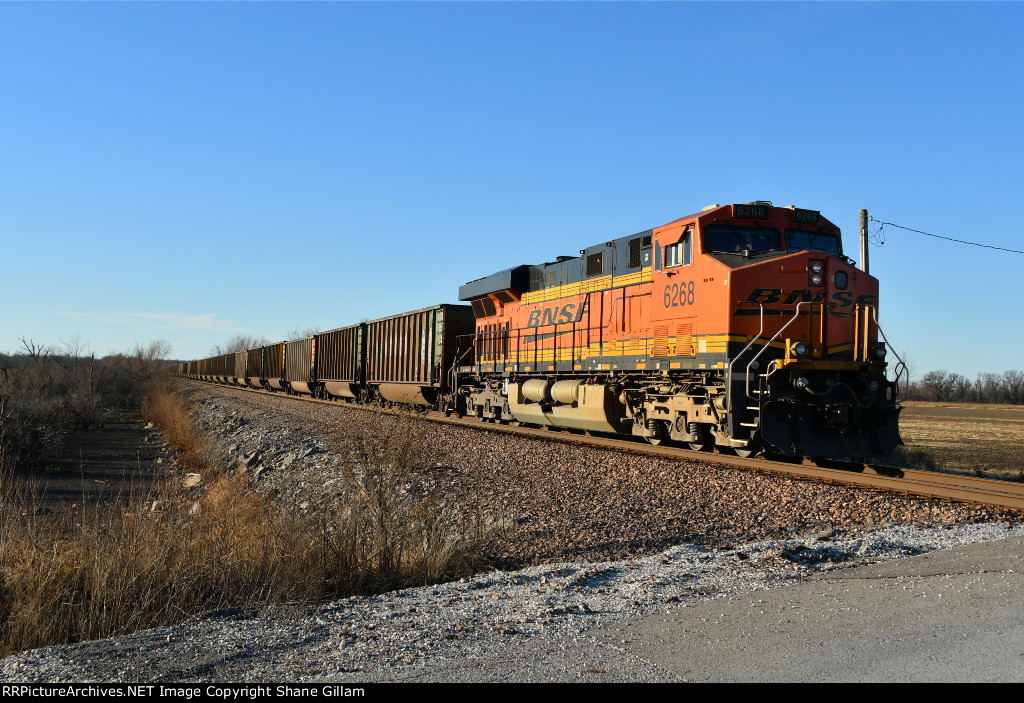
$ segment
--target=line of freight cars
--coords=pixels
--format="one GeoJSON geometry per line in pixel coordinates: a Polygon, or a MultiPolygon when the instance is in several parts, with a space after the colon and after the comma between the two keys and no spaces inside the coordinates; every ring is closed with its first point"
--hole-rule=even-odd
{"type": "Polygon", "coordinates": [[[182,377],[331,399],[339,398],[421,404],[451,411],[455,406],[455,369],[457,364],[473,364],[472,336],[475,331],[475,320],[471,306],[443,304],[324,332],[306,338],[282,342],[179,364],[177,370],[182,377]]]}

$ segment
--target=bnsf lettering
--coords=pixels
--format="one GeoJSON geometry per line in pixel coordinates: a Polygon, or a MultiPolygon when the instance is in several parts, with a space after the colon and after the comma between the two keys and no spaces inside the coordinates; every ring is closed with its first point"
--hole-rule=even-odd
{"type": "Polygon", "coordinates": [[[783,293],[782,289],[774,288],[756,288],[751,291],[745,302],[770,304],[779,302],[783,293]]]}
{"type": "Polygon", "coordinates": [[[825,292],[824,290],[818,291],[817,294],[812,297],[812,292],[808,290],[794,290],[784,299],[784,304],[791,305],[797,302],[812,302],[819,303],[824,300],[825,292]]]}
{"type": "Polygon", "coordinates": [[[574,322],[579,320],[583,312],[582,307],[577,315],[575,303],[569,303],[562,306],[556,306],[542,309],[538,308],[530,312],[527,323],[527,327],[535,327],[574,322]]]}
{"type": "MultiPolygon", "coordinates": [[[[744,302],[767,304],[781,303],[785,305],[793,305],[799,302],[808,302],[821,303],[825,301],[825,291],[821,290],[817,292],[805,289],[795,289],[786,294],[786,290],[774,288],[754,288],[744,302]]],[[[854,303],[854,293],[847,291],[841,291],[832,293],[831,302],[833,307],[847,307],[854,303]]],[[[873,306],[877,305],[877,296],[869,294],[862,294],[856,297],[855,303],[873,306]]]]}

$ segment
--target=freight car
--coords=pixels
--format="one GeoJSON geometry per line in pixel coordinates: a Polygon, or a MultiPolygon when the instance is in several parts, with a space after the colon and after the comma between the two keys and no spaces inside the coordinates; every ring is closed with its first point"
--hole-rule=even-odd
{"type": "Polygon", "coordinates": [[[878,341],[878,282],[843,255],[839,228],[815,211],[758,202],[709,207],[663,226],[596,245],[546,264],[518,266],[462,285],[458,298],[472,304],[477,323],[473,339],[475,364],[461,366],[459,388],[470,413],[488,419],[636,435],[656,444],[670,439],[700,450],[717,449],[747,456],[765,451],[794,456],[873,456],[890,454],[899,443],[897,385],[886,378],[886,345],[878,341]]]}
{"type": "Polygon", "coordinates": [[[200,380],[327,398],[425,405],[452,411],[456,410],[455,373],[457,359],[472,361],[473,314],[470,306],[442,304],[313,335],[302,339],[277,343],[242,352],[219,355],[196,363],[205,371],[197,375],[200,380]],[[459,350],[460,341],[467,346],[459,350]]]}
{"type": "Polygon", "coordinates": [[[713,206],[653,229],[595,245],[544,264],[517,266],[460,286],[459,299],[471,305],[439,305],[239,353],[188,363],[182,372],[197,378],[338,399],[416,404],[495,421],[634,435],[656,444],[668,441],[747,456],[763,452],[797,456],[876,456],[890,454],[900,442],[898,383],[887,378],[886,344],[878,339],[878,280],[860,270],[843,254],[840,230],[816,211],[757,202],[713,206]]]}

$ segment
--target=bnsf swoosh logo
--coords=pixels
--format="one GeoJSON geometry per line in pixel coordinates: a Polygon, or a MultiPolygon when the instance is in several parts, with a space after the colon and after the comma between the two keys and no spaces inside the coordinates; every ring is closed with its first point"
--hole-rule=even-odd
{"type": "MultiPolygon", "coordinates": [[[[811,302],[820,303],[825,302],[826,290],[813,291],[804,289],[791,290],[787,293],[784,289],[772,288],[754,288],[744,301],[749,303],[794,305],[799,302],[811,302]]],[[[855,293],[848,291],[837,291],[832,294],[830,302],[833,307],[846,307],[857,304],[877,305],[877,295],[863,294],[855,297],[855,293]]]]}
{"type": "Polygon", "coordinates": [[[527,323],[527,327],[534,327],[558,324],[578,322],[586,310],[586,304],[580,305],[577,310],[577,303],[568,303],[561,306],[546,307],[541,309],[536,309],[530,312],[527,323]]]}

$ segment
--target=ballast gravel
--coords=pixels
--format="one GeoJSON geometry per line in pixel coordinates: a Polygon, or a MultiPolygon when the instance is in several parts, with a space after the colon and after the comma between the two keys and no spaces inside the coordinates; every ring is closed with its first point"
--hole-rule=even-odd
{"type": "Polygon", "coordinates": [[[683,543],[719,548],[746,542],[794,537],[830,529],[874,529],[891,525],[925,525],[1014,520],[1016,514],[998,509],[793,479],[783,476],[739,470],[706,461],[654,458],[610,449],[493,432],[482,429],[388,415],[339,404],[301,402],[278,394],[254,393],[221,386],[200,386],[195,415],[200,427],[220,439],[225,465],[244,466],[260,490],[309,512],[341,497],[338,444],[354,434],[381,438],[413,431],[422,433],[424,459],[446,474],[445,481],[467,495],[468,501],[493,528],[489,548],[493,567],[509,569],[555,561],[608,561],[647,555],[683,543]]]}
{"type": "MultiPolygon", "coordinates": [[[[453,582],[306,607],[284,606],[211,612],[176,625],[105,640],[24,652],[0,660],[0,680],[14,682],[362,682],[489,679],[486,662],[523,653],[556,661],[570,649],[611,647],[591,634],[601,626],[716,599],[787,586],[818,572],[1024,534],[1012,513],[733,471],[700,462],[642,460],[627,454],[518,438],[497,438],[463,428],[438,425],[431,446],[458,471],[474,471],[476,485],[487,485],[485,505],[514,527],[499,531],[491,546],[503,568],[453,582]]],[[[260,488],[309,511],[332,497],[338,459],[328,434],[340,423],[380,423],[367,412],[218,389],[201,390],[197,405],[198,424],[220,435],[225,458],[245,467],[260,488]]],[[[620,670],[565,671],[560,680],[674,681],[678,678],[638,657],[620,670]]],[[[532,680],[530,660],[521,662],[522,680],[532,680]]]]}

